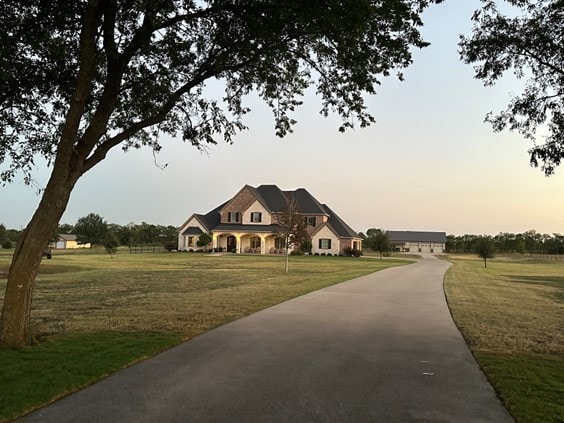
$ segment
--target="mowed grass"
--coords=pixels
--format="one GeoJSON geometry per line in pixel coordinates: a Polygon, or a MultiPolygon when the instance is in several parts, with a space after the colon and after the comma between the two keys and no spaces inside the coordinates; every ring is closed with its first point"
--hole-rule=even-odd
{"type": "MultiPolygon", "coordinates": [[[[314,256],[290,257],[290,274],[284,274],[284,257],[182,253],[138,254],[119,253],[112,258],[106,254],[54,254],[53,260],[43,260],[35,286],[32,316],[32,326],[38,343],[22,350],[0,350],[0,421],[12,418],[95,381],[121,368],[217,326],[306,293],[387,267],[402,265],[407,261],[314,256]]],[[[10,255],[0,252],[0,305],[3,300],[10,255]]]]}
{"type": "Polygon", "coordinates": [[[454,266],[448,270],[445,280],[445,292],[454,318],[469,346],[492,384],[517,422],[564,423],[564,263],[528,260],[498,259],[488,262],[487,270],[480,259],[468,256],[451,256],[454,266]]]}

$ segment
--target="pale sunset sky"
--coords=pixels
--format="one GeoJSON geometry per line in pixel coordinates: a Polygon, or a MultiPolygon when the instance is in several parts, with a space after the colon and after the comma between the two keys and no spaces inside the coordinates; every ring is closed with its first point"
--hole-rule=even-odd
{"type": "MultiPolygon", "coordinates": [[[[517,134],[506,132],[495,134],[483,119],[488,112],[504,110],[512,93],[518,94],[520,84],[511,74],[494,87],[484,87],[480,81],[474,80],[472,67],[460,62],[457,51],[458,35],[470,33],[472,12],[481,5],[479,0],[449,0],[442,4],[433,6],[424,13],[423,36],[433,45],[414,54],[414,64],[404,72],[406,80],[384,79],[376,96],[367,98],[367,103],[377,122],[369,128],[338,133],[339,117],[324,118],[319,115],[320,103],[311,90],[304,99],[304,104],[294,115],[298,122],[293,133],[282,139],[275,137],[271,112],[253,96],[247,100],[252,112],[245,121],[250,129],[239,134],[232,145],[220,144],[209,147],[209,154],[203,154],[178,140],[162,139],[163,149],[156,159],[157,164],[167,164],[165,171],[156,165],[149,149],[123,153],[119,148],[77,184],[62,222],[74,224],[78,218],[94,212],[112,224],[147,223],[179,226],[192,213],[205,213],[230,198],[245,185],[277,184],[283,191],[304,187],[321,202],[327,204],[358,232],[372,227],[393,230],[445,231],[449,234],[496,234],[500,232],[522,232],[532,229],[545,233],[564,233],[564,165],[549,179],[528,164],[530,143],[517,134]]],[[[0,220],[6,227],[19,229],[26,225],[39,200],[34,188],[25,186],[21,179],[0,189],[0,220]]],[[[38,166],[35,180],[40,187],[47,183],[48,169],[38,166]]]]}

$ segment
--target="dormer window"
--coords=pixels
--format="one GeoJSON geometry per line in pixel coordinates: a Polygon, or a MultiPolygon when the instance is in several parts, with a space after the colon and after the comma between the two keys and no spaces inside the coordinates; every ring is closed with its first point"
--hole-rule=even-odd
{"type": "Polygon", "coordinates": [[[305,218],[305,222],[307,226],[311,226],[315,227],[316,225],[316,217],[314,216],[310,216],[305,218]]]}
{"type": "Polygon", "coordinates": [[[238,223],[239,221],[239,213],[237,212],[229,212],[228,215],[228,222],[231,223],[238,223]]]}
{"type": "Polygon", "coordinates": [[[251,222],[254,223],[258,223],[262,222],[262,213],[258,212],[252,212],[251,215],[251,222]]]}

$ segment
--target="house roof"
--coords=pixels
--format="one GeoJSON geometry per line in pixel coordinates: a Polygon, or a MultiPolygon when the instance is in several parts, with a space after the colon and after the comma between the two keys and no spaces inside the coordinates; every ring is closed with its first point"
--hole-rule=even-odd
{"type": "Polygon", "coordinates": [[[256,194],[263,200],[263,202],[271,212],[281,212],[284,208],[287,202],[287,198],[285,194],[275,185],[261,185],[255,189],[256,194]]]}
{"type": "Polygon", "coordinates": [[[299,188],[294,191],[287,191],[286,194],[288,198],[292,199],[296,202],[299,213],[312,214],[322,214],[326,215],[328,213],[324,208],[305,188],[299,188]]]}
{"type": "Polygon", "coordinates": [[[77,236],[72,234],[59,234],[59,238],[65,241],[75,241],[77,240],[77,236]]]}
{"type": "Polygon", "coordinates": [[[193,235],[191,236],[199,235],[203,234],[203,231],[198,227],[188,227],[183,233],[182,231],[182,235],[193,235]]]}
{"type": "Polygon", "coordinates": [[[413,231],[386,231],[390,242],[428,242],[445,243],[447,242],[446,233],[444,232],[435,232],[413,231]]]}
{"type": "Polygon", "coordinates": [[[349,226],[334,212],[325,204],[323,204],[323,208],[329,213],[328,225],[332,227],[335,233],[341,237],[347,238],[351,237],[352,238],[360,238],[358,234],[349,226]]]}

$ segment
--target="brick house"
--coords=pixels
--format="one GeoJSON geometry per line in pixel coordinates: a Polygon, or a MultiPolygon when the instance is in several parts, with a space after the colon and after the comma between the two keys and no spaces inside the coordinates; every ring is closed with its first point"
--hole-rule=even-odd
{"type": "Polygon", "coordinates": [[[183,251],[200,249],[197,242],[201,234],[206,233],[212,236],[212,243],[206,247],[225,251],[239,253],[272,254],[282,253],[285,241],[278,236],[279,230],[277,218],[289,202],[293,201],[306,222],[312,245],[312,254],[328,254],[335,255],[342,254],[346,247],[362,250],[362,238],[325,204],[322,204],[303,188],[292,191],[282,191],[275,185],[262,185],[257,188],[245,185],[240,191],[227,201],[206,214],[192,214],[180,227],[178,233],[178,249],[183,251]]]}

